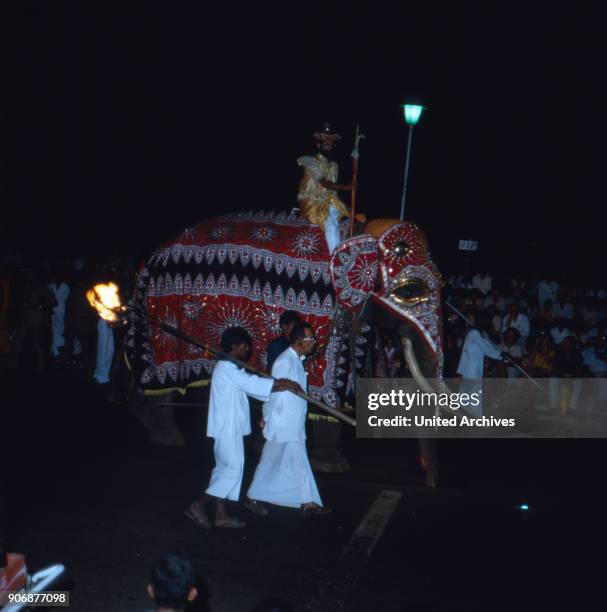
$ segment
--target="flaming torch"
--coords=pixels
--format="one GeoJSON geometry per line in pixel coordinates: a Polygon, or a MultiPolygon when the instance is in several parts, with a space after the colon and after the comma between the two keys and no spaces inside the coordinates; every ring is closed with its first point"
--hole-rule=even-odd
{"type": "MultiPolygon", "coordinates": [[[[139,316],[147,322],[184,341],[200,348],[216,356],[216,358],[230,361],[236,365],[264,378],[273,378],[272,376],[246,363],[181,331],[169,325],[139,308],[129,305],[123,305],[120,298],[118,286],[114,283],[110,282],[105,284],[97,284],[91,289],[87,291],[87,299],[102,319],[114,324],[124,322],[128,312],[133,312],[135,316],[139,316]]],[[[303,391],[291,391],[308,402],[350,425],[356,427],[356,421],[339,411],[317,400],[303,391]]]]}
{"type": "Polygon", "coordinates": [[[122,305],[119,293],[119,288],[115,283],[110,282],[105,284],[98,284],[87,291],[86,295],[90,304],[98,313],[101,318],[110,323],[119,323],[127,311],[126,307],[122,305]]]}

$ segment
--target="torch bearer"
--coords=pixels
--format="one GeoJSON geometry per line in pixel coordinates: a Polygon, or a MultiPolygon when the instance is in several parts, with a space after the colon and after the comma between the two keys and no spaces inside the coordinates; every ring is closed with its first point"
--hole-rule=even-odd
{"type": "MultiPolygon", "coordinates": [[[[140,317],[149,323],[182,340],[213,354],[218,358],[230,361],[236,365],[264,378],[273,378],[272,376],[252,366],[173,327],[156,317],[136,307],[129,305],[123,305],[120,298],[118,286],[114,283],[99,284],[87,291],[87,298],[89,302],[97,311],[100,317],[111,323],[120,323],[129,311],[140,317]]],[[[303,391],[290,391],[303,399],[346,423],[355,427],[356,421],[339,411],[317,400],[303,391]]]]}

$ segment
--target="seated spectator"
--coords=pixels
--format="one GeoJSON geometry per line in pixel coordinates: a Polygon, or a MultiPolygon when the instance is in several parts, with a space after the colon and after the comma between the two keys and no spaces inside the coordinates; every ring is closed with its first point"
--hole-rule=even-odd
{"type": "MultiPolygon", "coordinates": [[[[520,343],[520,334],[517,329],[510,327],[504,334],[504,340],[499,346],[501,352],[511,358],[516,363],[520,364],[524,354],[523,347],[520,343]]],[[[521,376],[521,374],[519,370],[511,365],[505,365],[505,371],[508,378],[517,378],[521,376]]]]}
{"type": "Polygon", "coordinates": [[[461,288],[465,286],[464,280],[464,276],[460,274],[455,274],[451,276],[450,276],[448,281],[448,285],[454,288],[461,288]]]}
{"type": "Polygon", "coordinates": [[[524,310],[530,320],[536,316],[539,311],[539,307],[536,300],[533,296],[528,296],[526,308],[524,310]]]}
{"type": "Polygon", "coordinates": [[[563,318],[569,320],[573,320],[574,316],[574,308],[572,304],[566,299],[565,295],[561,292],[556,302],[553,306],[553,313],[556,318],[563,318]]]}
{"type": "Polygon", "coordinates": [[[494,306],[500,313],[504,312],[506,309],[506,302],[497,289],[493,289],[490,294],[485,297],[484,303],[484,307],[494,306]]]}
{"type": "Polygon", "coordinates": [[[555,349],[554,344],[550,335],[542,334],[537,340],[533,349],[530,354],[527,362],[531,370],[531,376],[542,378],[551,377],[555,354],[555,349]]]}
{"type": "Polygon", "coordinates": [[[598,310],[595,301],[590,298],[582,309],[582,313],[584,320],[587,324],[593,326],[597,324],[598,318],[598,310]]]}
{"type": "Polygon", "coordinates": [[[480,291],[483,295],[487,295],[491,291],[493,282],[493,278],[486,272],[482,272],[475,275],[472,279],[472,287],[480,291]]]}
{"type": "Polygon", "coordinates": [[[572,336],[571,330],[567,327],[565,319],[560,318],[556,320],[556,325],[550,330],[550,334],[553,340],[555,345],[559,345],[566,337],[572,336]]]}
{"type": "Polygon", "coordinates": [[[546,300],[550,300],[553,302],[556,300],[558,292],[558,283],[553,280],[539,280],[537,287],[537,299],[539,304],[543,304],[546,300]]]}
{"type": "Polygon", "coordinates": [[[581,354],[578,348],[576,339],[570,335],[563,338],[560,344],[556,347],[555,354],[553,373],[557,378],[566,378],[568,377],[579,378],[583,376],[585,372],[585,368],[583,364],[581,354]]]}
{"type": "Polygon", "coordinates": [[[512,302],[508,308],[508,313],[504,318],[502,324],[502,335],[511,327],[516,329],[520,335],[519,343],[524,346],[530,333],[530,326],[528,317],[523,313],[521,312],[519,304],[516,302],[512,302]]]}
{"type": "Polygon", "coordinates": [[[472,289],[470,292],[470,296],[472,300],[472,304],[478,309],[482,309],[484,306],[484,301],[485,299],[484,294],[477,289],[472,289]]]}
{"type": "Polygon", "coordinates": [[[539,333],[548,332],[553,326],[554,319],[553,308],[553,304],[551,300],[545,300],[543,305],[535,315],[533,321],[534,327],[536,327],[539,333]]]}
{"type": "Polygon", "coordinates": [[[603,335],[592,340],[591,345],[582,352],[582,359],[584,364],[589,370],[593,377],[607,377],[607,356],[606,352],[607,348],[607,338],[603,335]]]}
{"type": "Polygon", "coordinates": [[[174,555],[167,555],[155,564],[153,568],[150,583],[147,588],[148,593],[155,603],[155,612],[182,612],[187,604],[195,600],[199,594],[195,586],[195,575],[190,562],[174,555]]]}
{"type": "Polygon", "coordinates": [[[496,306],[490,306],[485,309],[491,318],[491,326],[489,331],[489,335],[493,341],[497,342],[499,341],[502,327],[502,316],[498,312],[496,306]]]}

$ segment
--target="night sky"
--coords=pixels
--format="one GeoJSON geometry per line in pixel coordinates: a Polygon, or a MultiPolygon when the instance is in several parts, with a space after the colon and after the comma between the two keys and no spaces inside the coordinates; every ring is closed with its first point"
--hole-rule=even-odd
{"type": "Polygon", "coordinates": [[[520,11],[512,5],[501,11],[407,7],[403,10],[368,2],[365,9],[327,3],[284,3],[281,8],[223,3],[223,7],[150,1],[143,3],[19,3],[4,13],[5,75],[3,210],[12,220],[3,224],[3,243],[28,255],[48,257],[73,254],[145,253],[170,235],[208,216],[251,208],[282,209],[294,206],[299,176],[296,157],[313,151],[311,133],[328,119],[343,135],[338,154],[344,179],[349,180],[351,143],[357,121],[368,138],[361,144],[359,209],[370,217],[399,215],[406,133],[399,105],[406,97],[418,97],[428,108],[415,132],[407,216],[426,229],[438,265],[447,270],[459,265],[457,239],[480,240],[479,264],[491,270],[543,274],[567,265],[570,278],[601,273],[605,229],[597,222],[605,202],[604,178],[607,94],[604,75],[606,40],[601,15],[520,11]]]}

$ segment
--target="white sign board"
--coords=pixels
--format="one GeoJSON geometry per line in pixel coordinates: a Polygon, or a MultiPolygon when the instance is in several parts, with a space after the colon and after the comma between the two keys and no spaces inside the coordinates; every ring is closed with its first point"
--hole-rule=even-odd
{"type": "Polygon", "coordinates": [[[460,240],[459,243],[459,250],[466,251],[477,251],[478,249],[478,241],[464,240],[460,240]]]}

